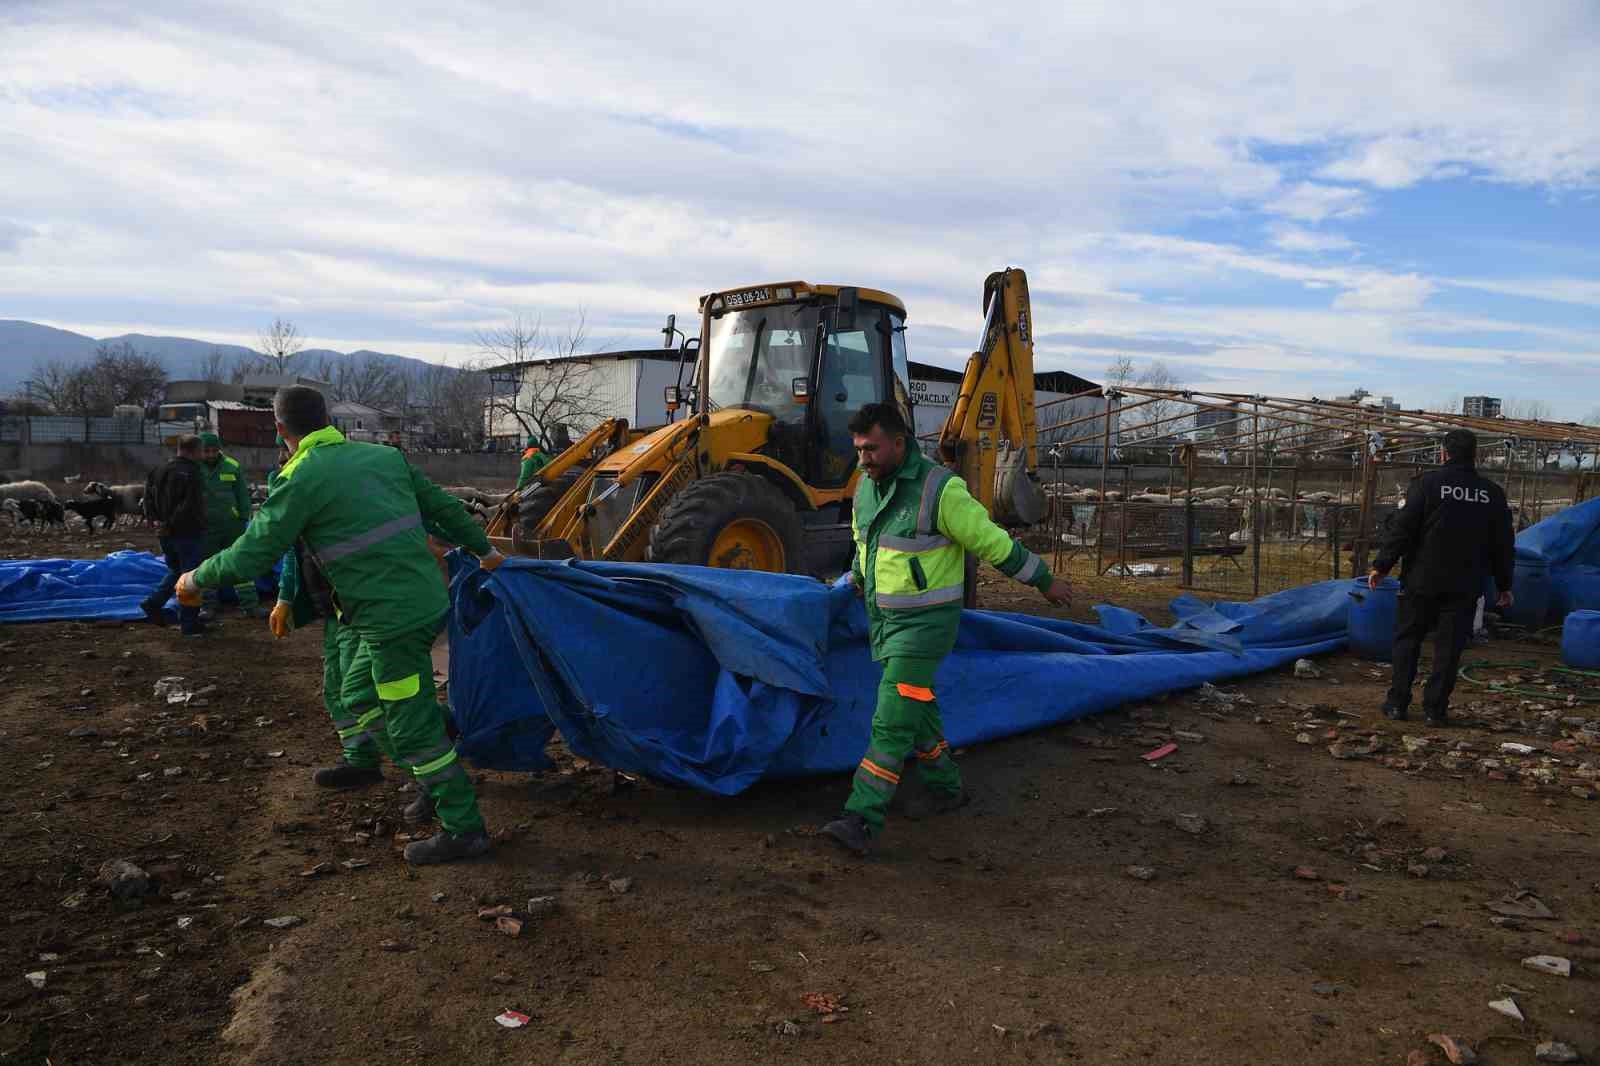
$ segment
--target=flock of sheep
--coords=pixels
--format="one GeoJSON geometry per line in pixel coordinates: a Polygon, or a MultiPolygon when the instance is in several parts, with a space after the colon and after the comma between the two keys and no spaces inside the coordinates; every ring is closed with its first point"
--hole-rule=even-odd
{"type": "MultiPolygon", "coordinates": [[[[33,530],[66,529],[69,513],[78,516],[90,532],[109,529],[124,520],[149,524],[150,519],[143,510],[144,484],[109,485],[92,481],[84,484],[81,495],[62,500],[46,485],[37,480],[0,483],[0,510],[10,516],[14,528],[28,527],[33,530]]],[[[460,500],[480,525],[487,525],[502,495],[464,486],[445,488],[446,492],[460,500]]],[[[266,498],[266,485],[258,484],[251,487],[252,502],[258,507],[266,498]]]]}
{"type": "Polygon", "coordinates": [[[99,482],[89,482],[80,496],[60,500],[50,488],[41,482],[29,480],[0,484],[0,509],[10,515],[14,527],[28,526],[36,530],[57,527],[65,530],[69,512],[78,516],[90,532],[94,531],[97,521],[102,530],[109,529],[124,517],[144,522],[142,510],[144,485],[109,485],[99,482]]]}

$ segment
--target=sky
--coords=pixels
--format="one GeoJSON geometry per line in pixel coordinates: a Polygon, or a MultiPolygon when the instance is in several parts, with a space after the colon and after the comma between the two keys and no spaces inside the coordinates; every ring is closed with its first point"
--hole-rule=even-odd
{"type": "Polygon", "coordinates": [[[1330,397],[1359,386],[1417,408],[1476,392],[1548,404],[1558,418],[1600,412],[1600,13],[1593,0],[1146,3],[1139,1],[767,5],[714,3],[297,2],[4,0],[0,8],[0,314],[101,336],[140,331],[250,344],[275,316],[292,320],[315,347],[376,349],[461,364],[477,355],[473,337],[520,312],[560,335],[581,318],[593,349],[657,346],[666,313],[692,323],[701,292],[793,278],[888,289],[908,304],[912,358],[958,367],[976,341],[984,276],[1007,265],[1029,272],[1040,367],[1098,379],[1116,356],[1162,361],[1182,383],[1209,390],[1330,397]]]}

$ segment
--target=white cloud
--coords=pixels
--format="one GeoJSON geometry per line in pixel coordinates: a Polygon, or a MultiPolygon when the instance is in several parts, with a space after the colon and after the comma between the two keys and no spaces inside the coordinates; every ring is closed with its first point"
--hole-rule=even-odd
{"type": "MultiPolygon", "coordinates": [[[[1365,233],[1382,217],[1383,192],[1468,167],[1475,178],[1558,189],[1599,184],[1600,15],[1588,0],[1477,7],[1469,19],[1450,7],[1398,2],[1350,12],[1343,3],[1242,2],[1230,13],[1104,0],[978,10],[895,3],[844,8],[851,33],[814,34],[831,11],[762,11],[714,4],[522,6],[460,0],[449,8],[360,0],[320,6],[152,0],[107,17],[103,5],[0,5],[0,286],[6,314],[55,321],[148,323],[163,332],[253,333],[246,324],[288,310],[313,338],[444,354],[468,342],[466,326],[519,307],[556,323],[585,307],[597,336],[649,342],[642,322],[692,313],[697,293],[746,281],[797,276],[883,285],[909,300],[913,322],[971,337],[983,274],[1009,260],[1029,269],[1040,316],[1077,329],[1097,320],[1133,336],[1160,329],[1224,341],[1263,374],[1274,357],[1327,368],[1388,356],[1425,359],[1398,324],[1433,292],[1426,248],[1406,249],[1397,267],[1365,233]],[[1366,211],[1358,265],[1350,240],[1315,227],[1366,211]],[[1277,312],[1263,291],[1287,285],[1314,294],[1313,306],[1277,312]],[[1167,236],[1199,218],[1223,238],[1190,242],[1167,236]],[[993,91],[997,66],[1028,104],[993,91]]],[[[1550,298],[1586,303],[1582,280],[1526,283],[1550,298]]]]}
{"type": "Polygon", "coordinates": [[[1417,136],[1385,137],[1359,145],[1354,151],[1322,169],[1321,176],[1338,180],[1360,182],[1384,189],[1402,188],[1439,174],[1446,164],[1448,153],[1440,143],[1417,136]]]}
{"type": "Polygon", "coordinates": [[[1351,250],[1357,246],[1347,238],[1335,234],[1319,232],[1288,224],[1277,224],[1269,227],[1271,243],[1280,250],[1291,252],[1319,253],[1351,250]]]}
{"type": "Polygon", "coordinates": [[[1285,193],[1266,203],[1263,208],[1268,212],[1301,221],[1319,223],[1331,218],[1348,218],[1364,213],[1368,208],[1366,195],[1357,189],[1301,182],[1291,188],[1285,193]]]}
{"type": "Polygon", "coordinates": [[[1519,280],[1487,280],[1449,279],[1448,285],[1523,298],[1587,306],[1600,307],[1600,280],[1567,278],[1534,278],[1519,280]]]}
{"type": "Polygon", "coordinates": [[[1408,311],[1420,308],[1425,301],[1437,288],[1433,282],[1416,274],[1401,276],[1377,277],[1363,281],[1354,288],[1336,297],[1333,304],[1336,309],[1358,311],[1408,311]]]}

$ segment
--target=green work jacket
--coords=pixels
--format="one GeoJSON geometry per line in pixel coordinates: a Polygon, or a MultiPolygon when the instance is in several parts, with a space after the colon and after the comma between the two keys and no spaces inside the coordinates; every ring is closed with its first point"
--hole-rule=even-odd
{"type": "Polygon", "coordinates": [[[531,447],[523,452],[516,486],[519,490],[532,481],[539,470],[551,462],[551,458],[540,449],[531,447]]]}
{"type": "Polygon", "coordinates": [[[348,441],[330,426],[306,436],[276,476],[265,503],[238,542],[199,566],[194,579],[202,588],[237,584],[266,572],[298,540],[329,584],[340,620],[356,628],[365,637],[378,639],[439,622],[449,605],[434,558],[427,548],[425,527],[437,528],[450,541],[481,557],[492,549],[486,536],[462,505],[409,465],[401,451],[387,446],[348,441]]]}
{"type": "Polygon", "coordinates": [[[198,463],[203,482],[207,521],[205,540],[208,554],[213,554],[229,545],[242,534],[251,515],[251,502],[249,489],[240,464],[230,456],[223,453],[215,464],[198,463]]]}
{"type": "Polygon", "coordinates": [[[913,447],[899,468],[881,484],[865,476],[858,481],[852,511],[852,528],[855,544],[851,581],[863,590],[873,657],[878,660],[896,656],[939,658],[954,648],[962,605],[965,554],[970,552],[1007,575],[1046,591],[1054,580],[1043,560],[1014,540],[992,520],[983,505],[972,497],[963,481],[947,468],[932,462],[913,447]]]}

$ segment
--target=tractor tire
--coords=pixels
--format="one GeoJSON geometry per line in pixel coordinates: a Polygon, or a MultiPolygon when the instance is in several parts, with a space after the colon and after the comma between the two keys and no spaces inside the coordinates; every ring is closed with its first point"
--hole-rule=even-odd
{"type": "Polygon", "coordinates": [[[650,561],[736,569],[748,569],[796,573],[805,573],[804,529],[793,504],[774,486],[756,474],[720,472],[686,485],[667,505],[650,535],[650,561]]]}
{"type": "Polygon", "coordinates": [[[583,474],[584,470],[569,470],[548,484],[538,486],[531,491],[518,503],[517,524],[530,535],[583,474]]]}

